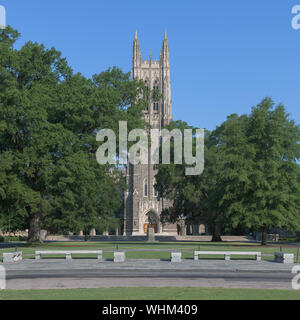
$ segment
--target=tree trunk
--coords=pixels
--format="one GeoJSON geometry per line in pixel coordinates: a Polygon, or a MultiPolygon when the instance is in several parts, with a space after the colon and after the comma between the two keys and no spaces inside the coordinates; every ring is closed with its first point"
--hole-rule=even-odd
{"type": "Polygon", "coordinates": [[[29,225],[28,242],[33,243],[42,243],[40,235],[40,230],[41,212],[34,212],[36,213],[31,213],[29,216],[29,225]]]}
{"type": "Polygon", "coordinates": [[[267,226],[264,226],[262,229],[261,245],[267,245],[267,230],[268,230],[267,226]]]}
{"type": "Polygon", "coordinates": [[[220,229],[220,227],[218,223],[216,222],[214,222],[212,226],[213,230],[212,231],[212,240],[210,241],[215,242],[222,242],[221,234],[220,229]]]}
{"type": "Polygon", "coordinates": [[[88,232],[86,232],[84,238],[85,238],[85,242],[88,242],[89,237],[88,232]]]}

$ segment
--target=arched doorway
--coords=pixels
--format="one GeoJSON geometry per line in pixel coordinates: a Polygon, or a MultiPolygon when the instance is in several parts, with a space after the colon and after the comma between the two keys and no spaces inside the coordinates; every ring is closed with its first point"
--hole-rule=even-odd
{"type": "Polygon", "coordinates": [[[157,233],[158,233],[159,225],[159,220],[157,215],[153,211],[149,211],[145,216],[144,223],[144,233],[147,234],[148,228],[152,226],[154,228],[154,232],[157,233]]]}

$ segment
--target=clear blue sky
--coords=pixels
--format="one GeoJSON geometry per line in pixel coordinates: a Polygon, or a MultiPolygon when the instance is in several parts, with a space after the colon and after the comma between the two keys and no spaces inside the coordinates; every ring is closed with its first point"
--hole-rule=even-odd
{"type": "Polygon", "coordinates": [[[5,6],[7,11],[7,23],[21,32],[22,38],[18,46],[29,40],[35,41],[60,50],[74,70],[82,73],[87,77],[116,65],[126,72],[131,71],[132,45],[135,29],[138,31],[143,58],[147,59],[151,48],[154,59],[159,57],[164,30],[167,30],[170,48],[173,112],[175,120],[180,119],[200,128],[212,129],[226,119],[230,113],[249,113],[252,106],[258,103],[264,96],[271,96],[277,103],[282,102],[293,119],[300,124],[300,30],[293,30],[291,26],[292,6],[300,4],[300,0],[253,0],[249,1],[235,0],[187,0],[183,1],[171,0],[150,1],[136,0],[116,0],[112,1],[92,0],[78,1],[72,0],[0,0],[0,4],[5,6]]]}

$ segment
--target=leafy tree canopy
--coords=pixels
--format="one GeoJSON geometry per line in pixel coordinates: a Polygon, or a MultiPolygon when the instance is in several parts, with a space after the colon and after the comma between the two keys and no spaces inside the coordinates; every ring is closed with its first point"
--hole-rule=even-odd
{"type": "Polygon", "coordinates": [[[28,42],[18,50],[13,46],[20,34],[16,31],[8,27],[0,32],[0,196],[1,228],[6,227],[8,219],[13,220],[14,227],[22,227],[26,224],[29,229],[29,241],[40,241],[39,231],[41,224],[45,227],[63,230],[73,228],[86,230],[92,226],[96,227],[99,221],[112,221],[120,215],[121,205],[121,193],[125,187],[118,171],[111,167],[99,165],[96,161],[97,142],[95,137],[98,130],[104,128],[113,129],[118,138],[118,124],[120,120],[127,121],[129,130],[145,126],[140,113],[146,104],[142,98],[145,88],[142,83],[130,80],[130,75],[114,67],[89,79],[78,73],[74,74],[67,62],[55,48],[47,49],[41,44],[28,42]]]}
{"type": "MultiPolygon", "coordinates": [[[[159,165],[159,171],[156,177],[157,183],[156,187],[160,195],[172,200],[173,206],[164,212],[165,219],[173,221],[183,216],[189,221],[200,222],[205,222],[211,225],[213,232],[213,241],[221,240],[220,235],[221,227],[236,228],[240,227],[263,231],[262,243],[266,243],[266,234],[268,229],[274,227],[286,228],[290,230],[300,230],[300,170],[298,162],[300,157],[300,128],[286,113],[283,105],[274,106],[273,100],[266,98],[252,110],[251,114],[239,116],[235,114],[229,116],[225,122],[211,132],[206,132],[205,141],[205,166],[203,174],[198,176],[185,176],[184,165],[159,165]]],[[[175,122],[170,127],[188,128],[187,124],[175,122]]]]}

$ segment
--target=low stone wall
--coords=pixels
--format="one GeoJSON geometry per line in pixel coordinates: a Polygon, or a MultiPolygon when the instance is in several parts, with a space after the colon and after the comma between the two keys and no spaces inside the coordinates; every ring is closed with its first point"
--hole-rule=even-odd
{"type": "MultiPolygon", "coordinates": [[[[155,235],[155,240],[158,241],[195,241],[200,242],[198,241],[208,242],[212,240],[212,236],[177,236],[159,235],[155,235]]],[[[118,236],[112,235],[106,236],[101,235],[97,236],[89,236],[89,241],[147,241],[147,236],[118,236]]],[[[49,235],[46,237],[46,241],[84,241],[84,237],[76,235],[69,235],[61,236],[49,235]]],[[[242,242],[254,240],[245,236],[222,236],[222,241],[233,241],[237,242],[241,241],[242,242]]]]}
{"type": "Polygon", "coordinates": [[[24,231],[20,231],[8,232],[3,232],[1,229],[0,232],[0,236],[15,237],[19,237],[17,236],[24,237],[28,237],[28,230],[24,231]]]}

